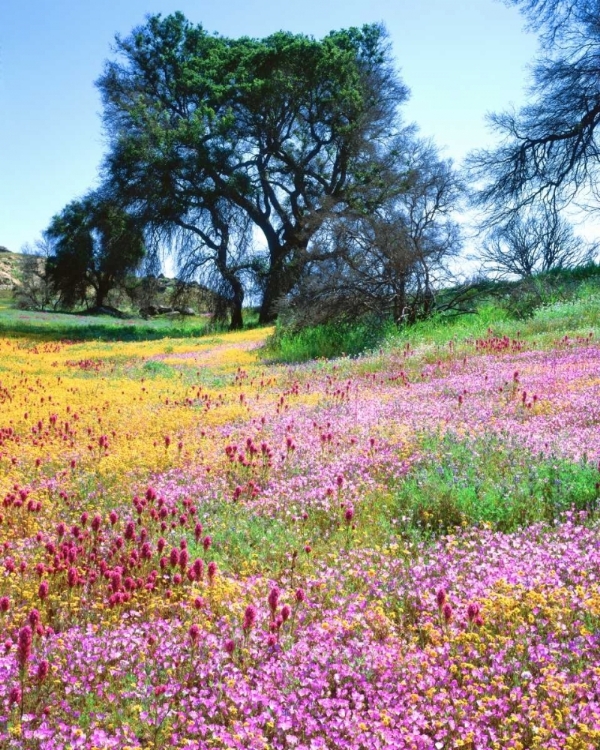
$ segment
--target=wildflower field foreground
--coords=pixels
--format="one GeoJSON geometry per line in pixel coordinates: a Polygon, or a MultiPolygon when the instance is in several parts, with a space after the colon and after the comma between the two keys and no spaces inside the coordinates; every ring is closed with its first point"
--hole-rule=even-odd
{"type": "Polygon", "coordinates": [[[0,718],[0,747],[36,749],[215,748],[269,750],[481,749],[597,749],[600,745],[600,531],[597,520],[600,474],[600,345],[593,334],[536,343],[497,335],[440,346],[397,348],[360,358],[291,366],[269,365],[260,359],[265,329],[217,337],[116,344],[0,338],[0,718]]]}

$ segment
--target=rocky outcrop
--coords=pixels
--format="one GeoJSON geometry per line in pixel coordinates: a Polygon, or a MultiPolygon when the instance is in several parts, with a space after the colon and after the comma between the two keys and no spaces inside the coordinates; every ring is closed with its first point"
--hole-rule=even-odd
{"type": "Polygon", "coordinates": [[[11,289],[19,285],[18,272],[18,260],[19,256],[16,256],[5,248],[0,247],[0,251],[5,251],[0,254],[0,288],[4,291],[11,289]]]}

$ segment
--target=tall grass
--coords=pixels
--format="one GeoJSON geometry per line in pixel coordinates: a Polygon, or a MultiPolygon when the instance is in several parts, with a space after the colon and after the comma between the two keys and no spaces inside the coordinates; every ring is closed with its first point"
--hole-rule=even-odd
{"type": "Polygon", "coordinates": [[[392,321],[362,321],[354,324],[346,323],[334,323],[315,326],[296,331],[283,327],[279,327],[266,348],[267,356],[279,362],[293,363],[322,358],[327,359],[346,355],[354,356],[382,345],[392,334],[395,327],[392,321]]]}

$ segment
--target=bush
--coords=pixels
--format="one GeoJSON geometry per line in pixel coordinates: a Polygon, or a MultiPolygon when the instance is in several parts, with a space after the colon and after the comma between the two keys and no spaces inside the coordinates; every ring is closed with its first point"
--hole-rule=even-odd
{"type": "Polygon", "coordinates": [[[305,328],[298,331],[283,327],[279,327],[269,343],[268,354],[273,360],[288,363],[308,361],[314,359],[339,357],[344,355],[355,356],[378,347],[395,328],[393,322],[372,320],[356,323],[324,324],[305,328]]]}
{"type": "Polygon", "coordinates": [[[593,287],[600,287],[600,267],[593,264],[573,269],[562,269],[549,272],[515,282],[504,288],[504,292],[500,299],[499,305],[514,319],[521,320],[533,317],[537,310],[543,307],[557,303],[570,301],[580,296],[582,292],[589,294],[593,287]]]}

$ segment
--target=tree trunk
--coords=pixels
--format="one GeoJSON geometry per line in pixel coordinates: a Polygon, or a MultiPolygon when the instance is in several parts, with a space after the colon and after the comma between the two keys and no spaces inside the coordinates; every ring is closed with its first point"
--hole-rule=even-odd
{"type": "Polygon", "coordinates": [[[243,316],[242,309],[244,297],[244,291],[238,279],[234,277],[234,282],[230,281],[234,294],[232,302],[231,317],[230,330],[241,330],[243,327],[243,316]]]}
{"type": "Polygon", "coordinates": [[[308,243],[295,241],[291,248],[288,244],[270,250],[271,263],[259,315],[259,324],[265,324],[273,322],[277,319],[277,313],[274,307],[277,301],[291,291],[299,279],[307,260],[306,252],[308,243]]]}
{"type": "Polygon", "coordinates": [[[241,306],[234,306],[232,309],[230,328],[231,331],[243,329],[243,321],[242,310],[241,306]]]}
{"type": "Polygon", "coordinates": [[[234,271],[230,270],[227,265],[227,243],[226,241],[221,244],[216,261],[217,269],[232,291],[230,330],[239,330],[243,328],[243,317],[242,308],[245,294],[243,286],[241,282],[234,271]]]}
{"type": "Polygon", "coordinates": [[[280,281],[279,277],[271,273],[268,278],[266,287],[264,293],[259,314],[259,324],[266,324],[276,321],[277,315],[274,306],[275,301],[281,296],[280,281]]]}
{"type": "Polygon", "coordinates": [[[104,289],[100,288],[96,291],[94,307],[97,308],[103,307],[106,299],[107,293],[104,289]]]}
{"type": "Polygon", "coordinates": [[[398,283],[395,290],[393,315],[396,325],[400,325],[405,322],[406,312],[406,278],[404,274],[401,274],[399,278],[398,283]]]}
{"type": "Polygon", "coordinates": [[[95,308],[103,307],[105,303],[106,298],[112,287],[112,283],[111,279],[100,275],[94,288],[95,288],[95,308]]]}

